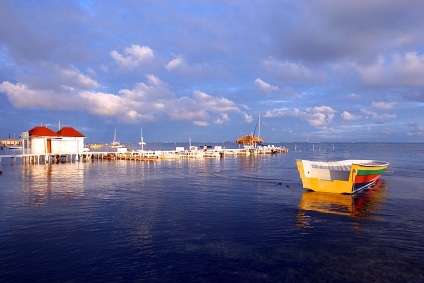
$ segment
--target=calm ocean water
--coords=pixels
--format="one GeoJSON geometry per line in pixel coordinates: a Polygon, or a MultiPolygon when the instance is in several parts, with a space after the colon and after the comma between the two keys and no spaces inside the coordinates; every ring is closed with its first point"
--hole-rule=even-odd
{"type": "MultiPolygon", "coordinates": [[[[10,160],[3,158],[2,165],[3,173],[0,177],[0,282],[260,282],[424,282],[424,143],[315,143],[283,144],[290,149],[289,154],[193,160],[146,162],[122,161],[42,165],[10,164],[10,160]],[[357,159],[378,159],[391,163],[377,189],[368,190],[353,200],[350,196],[312,193],[302,189],[295,162],[297,158],[320,160],[357,159]]],[[[170,146],[158,144],[155,148],[170,146]]]]}

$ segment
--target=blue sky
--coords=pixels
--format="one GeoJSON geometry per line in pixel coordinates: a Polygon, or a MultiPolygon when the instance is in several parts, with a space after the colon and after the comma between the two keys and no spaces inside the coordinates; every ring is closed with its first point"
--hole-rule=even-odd
{"type": "Polygon", "coordinates": [[[147,142],[176,142],[180,141],[217,142],[230,141],[254,131],[259,115],[261,119],[261,137],[267,142],[295,142],[308,140],[312,142],[424,141],[424,1],[377,0],[251,1],[160,1],[70,1],[48,1],[4,0],[0,4],[0,136],[17,135],[38,125],[45,125],[56,131],[60,126],[72,126],[87,136],[87,142],[111,142],[116,127],[120,142],[137,142],[140,137],[140,126],[147,142]]]}

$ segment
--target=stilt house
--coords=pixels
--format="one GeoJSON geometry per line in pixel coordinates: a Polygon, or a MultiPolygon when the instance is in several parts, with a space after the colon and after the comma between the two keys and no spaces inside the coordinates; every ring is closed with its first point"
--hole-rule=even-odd
{"type": "Polygon", "coordinates": [[[70,127],[65,127],[60,130],[56,132],[46,127],[38,126],[31,129],[29,133],[30,154],[78,154],[83,152],[85,136],[76,130],[70,127]]]}

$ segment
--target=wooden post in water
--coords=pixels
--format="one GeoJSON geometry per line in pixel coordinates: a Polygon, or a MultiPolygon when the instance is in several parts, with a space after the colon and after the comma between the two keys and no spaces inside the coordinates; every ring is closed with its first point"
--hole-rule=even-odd
{"type": "Polygon", "coordinates": [[[2,161],[1,163],[2,159],[0,156],[0,175],[2,175],[2,161]]]}

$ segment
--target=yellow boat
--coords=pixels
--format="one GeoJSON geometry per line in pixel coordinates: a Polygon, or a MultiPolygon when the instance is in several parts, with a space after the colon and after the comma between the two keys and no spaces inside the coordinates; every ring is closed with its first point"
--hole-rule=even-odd
{"type": "Polygon", "coordinates": [[[304,188],[319,192],[325,192],[349,194],[353,194],[372,186],[377,182],[381,175],[387,168],[389,164],[388,162],[372,160],[347,160],[328,162],[324,162],[304,160],[296,160],[298,170],[304,188]]]}
{"type": "Polygon", "coordinates": [[[91,149],[99,149],[103,148],[103,144],[90,144],[89,147],[91,149]]]}

